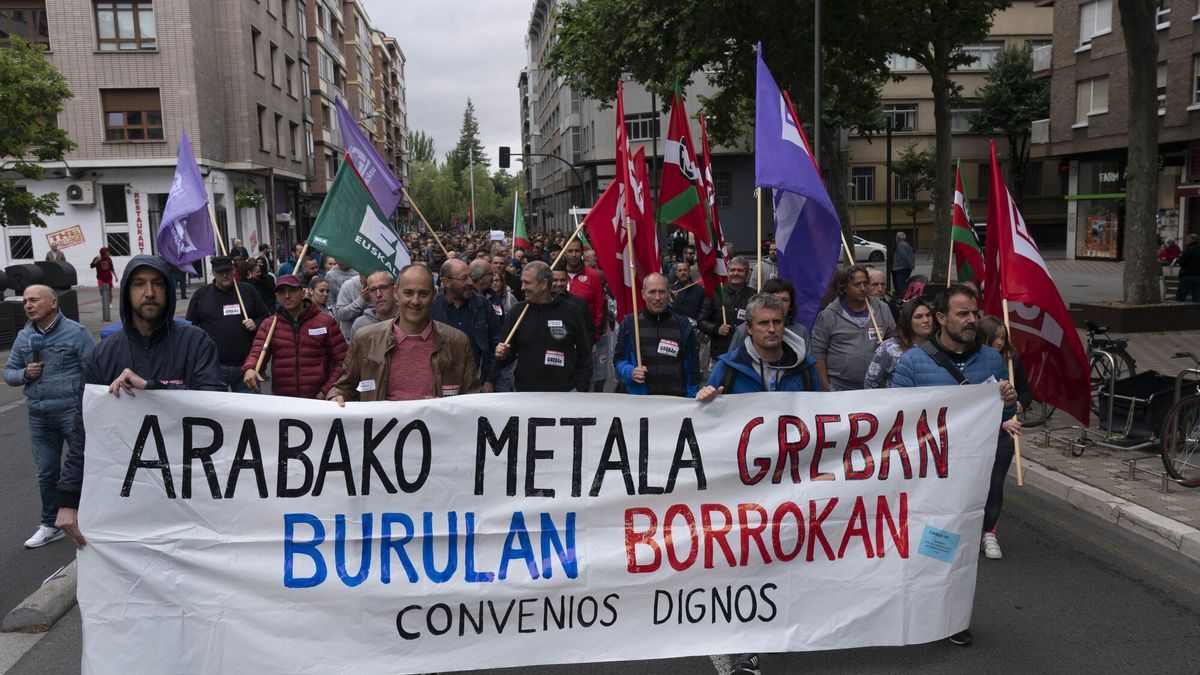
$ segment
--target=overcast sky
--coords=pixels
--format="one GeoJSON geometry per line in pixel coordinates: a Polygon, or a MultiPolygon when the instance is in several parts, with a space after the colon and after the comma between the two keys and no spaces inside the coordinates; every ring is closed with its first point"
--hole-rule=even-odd
{"type": "Polygon", "coordinates": [[[479,124],[481,140],[494,169],[500,145],[520,148],[519,102],[517,79],[525,63],[525,35],[534,0],[363,0],[373,26],[396,38],[406,57],[406,93],[409,128],[432,136],[438,161],[457,143],[467,98],[473,100],[479,124]]]}

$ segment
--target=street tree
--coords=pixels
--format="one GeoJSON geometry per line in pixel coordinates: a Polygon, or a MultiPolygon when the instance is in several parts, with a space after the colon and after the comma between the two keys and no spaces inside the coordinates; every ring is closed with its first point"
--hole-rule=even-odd
{"type": "MultiPolygon", "coordinates": [[[[955,71],[974,62],[976,58],[962,51],[966,45],[983,41],[989,34],[995,12],[1011,5],[1012,0],[882,0],[872,4],[892,13],[893,19],[892,30],[901,38],[895,45],[895,52],[912,59],[928,73],[931,81],[935,127],[936,177],[933,193],[934,211],[933,260],[948,259],[950,247],[951,210],[954,192],[952,162],[951,107],[962,89],[952,78],[955,71]]],[[[936,283],[946,283],[946,271],[935,265],[930,279],[936,283]]]]}
{"type": "MultiPolygon", "coordinates": [[[[738,0],[679,0],[667,4],[650,0],[582,0],[560,5],[555,32],[556,40],[548,57],[546,74],[563,77],[578,96],[609,102],[614,98],[618,78],[639,82],[669,106],[676,80],[687,90],[696,78],[706,78],[714,94],[700,97],[713,141],[723,145],[750,148],[754,110],[755,80],[755,43],[763,43],[765,60],[782,89],[788,92],[802,120],[813,120],[813,0],[765,0],[749,3],[738,0]]],[[[853,129],[869,135],[882,129],[879,91],[888,78],[887,60],[894,34],[891,17],[876,7],[882,3],[825,2],[822,6],[822,168],[826,184],[844,226],[849,228],[845,134],[838,131],[853,129]]]]}
{"type": "Polygon", "coordinates": [[[432,137],[419,130],[409,130],[408,142],[411,162],[433,162],[435,157],[435,149],[432,137]]]}
{"type": "Polygon", "coordinates": [[[1125,43],[1128,72],[1128,154],[1125,208],[1124,268],[1123,275],[1125,303],[1143,304],[1159,301],[1159,267],[1156,262],[1157,236],[1155,207],[1158,187],[1157,159],[1159,118],[1157,113],[1156,84],[1158,49],[1156,11],[1157,3],[1153,0],[1117,0],[1125,43]]]}
{"type": "Polygon", "coordinates": [[[479,128],[474,106],[472,100],[468,98],[464,112],[459,141],[453,150],[446,154],[446,162],[450,169],[452,175],[458,178],[463,176],[463,171],[470,163],[487,166],[489,162],[479,137],[479,128]]]}
{"type": "Polygon", "coordinates": [[[465,199],[455,179],[446,165],[440,166],[434,162],[415,162],[410,166],[411,180],[410,191],[414,202],[418,205],[433,227],[450,225],[456,217],[460,217],[466,212],[465,199]]]}
{"type": "Polygon", "coordinates": [[[1002,134],[1007,141],[1009,153],[1009,185],[1014,193],[1018,207],[1023,207],[1024,178],[1029,162],[1031,126],[1033,121],[1047,118],[1049,114],[1049,80],[1033,78],[1033,66],[1030,47],[1014,46],[1001,50],[987,75],[985,83],[978,91],[980,111],[971,118],[972,129],[977,132],[1002,134]]]}
{"type": "Polygon", "coordinates": [[[921,194],[930,194],[936,184],[936,153],[931,148],[922,148],[914,141],[906,146],[893,164],[893,171],[899,181],[912,188],[914,199],[906,208],[906,212],[912,219],[914,230],[917,223],[917,217],[923,210],[928,201],[921,199],[921,194]]]}
{"type": "MultiPolygon", "coordinates": [[[[44,47],[11,37],[10,47],[0,49],[0,157],[5,158],[0,166],[5,172],[11,171],[28,180],[41,180],[45,172],[39,162],[61,161],[66,152],[76,147],[64,130],[57,126],[57,119],[66,101],[72,94],[65,78],[43,55],[44,47]]],[[[58,194],[51,192],[39,195],[18,185],[10,178],[0,178],[0,226],[19,224],[46,227],[43,216],[57,212],[58,194]]]]}

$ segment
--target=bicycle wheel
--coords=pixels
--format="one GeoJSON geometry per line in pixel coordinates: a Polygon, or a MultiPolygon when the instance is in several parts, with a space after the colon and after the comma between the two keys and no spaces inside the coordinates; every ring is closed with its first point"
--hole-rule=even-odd
{"type": "Polygon", "coordinates": [[[1112,351],[1117,370],[1117,380],[1134,376],[1136,373],[1136,367],[1133,358],[1123,349],[1112,351]]]}
{"type": "Polygon", "coordinates": [[[1109,383],[1111,370],[1114,366],[1116,370],[1115,381],[1134,375],[1136,369],[1132,358],[1123,350],[1110,350],[1106,352],[1112,357],[1113,363],[1112,367],[1106,358],[1098,352],[1092,352],[1089,358],[1089,364],[1091,376],[1091,384],[1093,392],[1109,383]]]}
{"type": "Polygon", "coordinates": [[[1026,428],[1036,427],[1047,422],[1057,408],[1046,403],[1037,400],[1033,400],[1029,408],[1022,411],[1020,418],[1022,426],[1026,428]]]}
{"type": "Polygon", "coordinates": [[[1164,423],[1161,444],[1161,451],[1164,467],[1169,476],[1185,487],[1200,487],[1200,396],[1192,396],[1181,399],[1170,410],[1164,423]]]}

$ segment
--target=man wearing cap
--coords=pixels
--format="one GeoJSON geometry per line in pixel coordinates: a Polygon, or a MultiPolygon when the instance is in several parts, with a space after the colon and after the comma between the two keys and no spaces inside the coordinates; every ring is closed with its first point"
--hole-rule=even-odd
{"type": "Polygon", "coordinates": [[[256,391],[263,379],[256,367],[270,332],[271,338],[264,362],[271,361],[272,394],[305,398],[324,398],[338,376],[348,348],[335,319],[306,299],[300,280],[294,275],[281,275],[276,282],[276,296],[280,307],[270,319],[262,322],[242,366],[244,385],[256,391]]]}
{"type": "MultiPolygon", "coordinates": [[[[216,347],[206,333],[196,327],[173,322],[176,301],[170,282],[168,263],[156,256],[136,255],[126,265],[120,286],[120,305],[121,329],[101,341],[86,359],[84,366],[84,384],[99,384],[107,386],[110,394],[118,396],[145,389],[180,389],[222,391],[226,388],[221,380],[216,347]]],[[[56,527],[65,530],[79,548],[87,543],[79,529],[77,517],[84,470],[86,431],[82,416],[82,390],[76,418],[58,483],[59,507],[56,527]]]]}
{"type": "Polygon", "coordinates": [[[185,319],[206,332],[216,345],[222,380],[234,392],[251,393],[242,380],[242,364],[251,347],[258,325],[271,313],[252,284],[234,280],[232,258],[224,256],[214,256],[211,260],[214,281],[192,294],[185,319]],[[246,315],[241,312],[244,303],[246,315]]]}

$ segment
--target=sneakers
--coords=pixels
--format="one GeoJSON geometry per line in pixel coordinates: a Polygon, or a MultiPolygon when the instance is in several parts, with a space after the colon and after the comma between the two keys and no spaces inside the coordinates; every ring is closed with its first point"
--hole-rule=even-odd
{"type": "Polygon", "coordinates": [[[735,659],[729,675],[761,675],[761,670],[760,663],[757,654],[744,654],[735,659]]]}
{"type": "Polygon", "coordinates": [[[964,630],[952,635],[947,638],[952,644],[960,646],[970,646],[973,642],[973,637],[970,629],[964,629],[964,630]]]}
{"type": "Polygon", "coordinates": [[[63,538],[65,534],[62,530],[51,526],[40,525],[33,535],[24,542],[24,547],[28,549],[38,548],[63,538]]]}
{"type": "Polygon", "coordinates": [[[995,533],[983,533],[980,546],[986,558],[994,560],[999,560],[1004,558],[995,533]]]}

